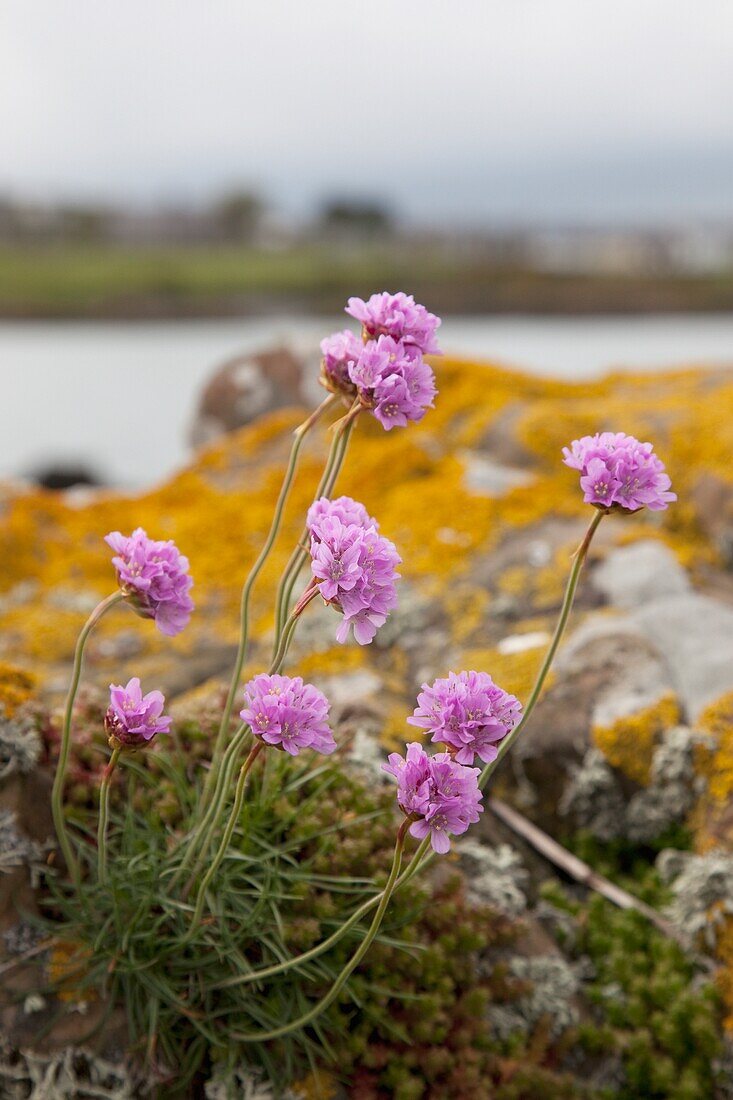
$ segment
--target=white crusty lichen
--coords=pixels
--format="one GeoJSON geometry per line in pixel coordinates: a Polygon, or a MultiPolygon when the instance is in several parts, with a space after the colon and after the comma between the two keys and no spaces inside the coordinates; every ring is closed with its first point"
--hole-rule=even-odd
{"type": "Polygon", "coordinates": [[[657,858],[656,866],[663,880],[671,885],[673,900],[665,912],[668,918],[681,934],[693,941],[702,939],[711,950],[715,945],[719,928],[733,912],[733,855],[721,850],[714,850],[702,856],[666,848],[657,858]]]}
{"type": "Polygon", "coordinates": [[[572,816],[580,827],[587,828],[601,841],[609,841],[623,834],[625,810],[624,799],[615,774],[603,755],[597,748],[591,748],[586,753],[580,764],[572,768],[569,782],[562,794],[558,808],[561,815],[572,816]]]}
{"type": "Polygon", "coordinates": [[[529,875],[518,853],[508,844],[492,846],[473,840],[465,840],[456,847],[468,873],[468,900],[473,903],[487,905],[505,915],[513,918],[523,915],[528,905],[526,892],[529,881],[529,875]]]}
{"type": "Polygon", "coordinates": [[[69,1048],[47,1055],[13,1048],[7,1041],[0,1039],[0,1095],[6,1100],[60,1100],[67,1097],[77,1100],[131,1100],[149,1095],[142,1081],[134,1079],[125,1067],[101,1059],[81,1048],[69,1048]]]}
{"type": "Polygon", "coordinates": [[[634,842],[644,842],[659,836],[670,826],[681,822],[686,818],[694,803],[697,792],[693,758],[694,748],[699,739],[693,731],[685,727],[678,726],[666,731],[653,756],[649,786],[632,797],[626,811],[626,836],[634,842]]]}
{"type": "Polygon", "coordinates": [[[239,1100],[276,1100],[276,1097],[285,1100],[298,1100],[297,1094],[289,1090],[277,1093],[274,1088],[263,1076],[260,1070],[243,1065],[228,1069],[218,1068],[214,1075],[204,1085],[205,1100],[231,1100],[235,1097],[239,1100]]]}
{"type": "Polygon", "coordinates": [[[559,813],[572,816],[578,826],[590,830],[601,842],[623,837],[637,843],[653,840],[670,827],[685,820],[698,793],[693,761],[694,749],[701,737],[686,727],[677,726],[666,731],[654,752],[651,764],[649,784],[626,800],[616,773],[599,750],[593,747],[587,751],[580,765],[572,770],[570,780],[559,802],[559,813]]]}
{"type": "Polygon", "coordinates": [[[32,719],[28,716],[8,718],[0,706],[0,782],[14,774],[24,774],[33,770],[37,764],[42,750],[41,740],[32,719]]]}
{"type": "Polygon", "coordinates": [[[499,1039],[506,1039],[518,1032],[530,1034],[541,1021],[547,1025],[551,1037],[556,1038],[578,1022],[578,1012],[574,1000],[580,989],[580,980],[574,969],[559,955],[543,955],[534,957],[514,956],[509,963],[509,974],[526,986],[517,999],[508,1004],[492,1004],[488,1011],[489,1023],[499,1039]]]}
{"type": "Polygon", "coordinates": [[[45,866],[45,857],[54,845],[50,842],[40,843],[24,835],[18,827],[16,816],[11,810],[0,810],[0,874],[7,874],[26,865],[30,870],[32,883],[35,888],[38,884],[42,872],[45,866]]]}

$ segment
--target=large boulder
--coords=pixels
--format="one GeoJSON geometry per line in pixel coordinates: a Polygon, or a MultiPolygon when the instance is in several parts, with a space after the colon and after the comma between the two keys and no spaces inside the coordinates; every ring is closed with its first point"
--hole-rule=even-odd
{"type": "Polygon", "coordinates": [[[280,408],[305,403],[308,397],[304,384],[305,366],[304,357],[284,346],[235,357],[217,369],[201,393],[190,430],[190,441],[196,447],[208,444],[220,436],[240,428],[264,414],[280,408]]]}

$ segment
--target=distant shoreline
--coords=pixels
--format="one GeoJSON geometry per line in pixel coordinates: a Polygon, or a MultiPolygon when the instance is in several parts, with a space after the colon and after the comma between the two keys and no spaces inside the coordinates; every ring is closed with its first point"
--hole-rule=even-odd
{"type": "Polygon", "coordinates": [[[408,289],[440,315],[489,316],[611,316],[657,314],[716,314],[733,312],[733,271],[704,275],[676,274],[644,275],[552,273],[493,264],[473,257],[440,257],[431,252],[360,251],[337,255],[322,247],[273,252],[228,248],[169,248],[123,249],[106,246],[25,248],[0,246],[0,320],[160,320],[263,317],[290,312],[314,316],[337,314],[351,294],[367,295],[377,289],[408,289]]]}

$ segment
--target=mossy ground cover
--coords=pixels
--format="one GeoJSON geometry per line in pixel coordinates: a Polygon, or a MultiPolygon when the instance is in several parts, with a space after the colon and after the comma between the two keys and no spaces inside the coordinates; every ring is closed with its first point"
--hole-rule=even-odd
{"type": "MultiPolygon", "coordinates": [[[[556,1095],[591,1096],[572,1077],[557,1070],[558,1054],[550,1043],[531,1049],[528,1036],[509,1050],[494,1036],[486,1010],[492,1002],[509,1003],[522,989],[507,977],[502,957],[520,930],[489,907],[467,903],[464,880],[455,864],[396,895],[377,943],[349,982],[345,995],[312,1026],[275,1043],[238,1042],[236,1033],[256,1031],[295,1016],[324,993],[358,942],[358,928],[324,955],[283,974],[239,986],[242,976],[307,950],[327,936],[382,882],[390,859],[396,824],[391,790],[350,774],[338,760],[316,765],[279,754],[257,774],[234,843],[218,875],[202,928],[186,946],[178,948],[192,909],[170,893],[170,873],[175,869],[174,840],[184,833],[199,793],[189,778],[189,745],[206,739],[207,733],[191,721],[179,734],[177,745],[161,746],[127,765],[115,784],[108,885],[98,886],[91,875],[78,900],[57,882],[45,897],[46,912],[61,948],[54,955],[53,975],[63,1003],[98,996],[126,1012],[132,1052],[160,1082],[160,1096],[186,1095],[193,1082],[244,1063],[261,1069],[281,1088],[305,1078],[344,1084],[350,1095],[367,1100],[383,1097],[476,1100],[532,1095],[518,1081],[571,1090],[556,1095]]],[[[94,824],[92,790],[86,806],[76,805],[77,829],[94,824]]],[[[96,859],[90,842],[85,859],[96,859]]]]}

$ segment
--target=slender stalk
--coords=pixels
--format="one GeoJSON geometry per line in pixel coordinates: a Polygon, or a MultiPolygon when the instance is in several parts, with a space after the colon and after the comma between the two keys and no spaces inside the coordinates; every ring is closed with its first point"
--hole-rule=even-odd
{"type": "Polygon", "coordinates": [[[482,790],[491,776],[508,752],[527,723],[536,705],[567,625],[574,600],[580,576],[592,539],[605,513],[595,509],[594,515],[582,541],[573,556],[573,562],[568,580],[560,613],[553,636],[525,707],[521,720],[501,742],[495,760],[484,766],[478,784],[482,790]]]}
{"type": "MultiPolygon", "coordinates": [[[[249,727],[243,724],[235,731],[222,759],[212,799],[202,818],[190,834],[179,842],[178,848],[187,841],[188,845],[183,858],[171,881],[171,887],[175,887],[189,866],[203,839],[208,837],[220,815],[226,794],[230,787],[238,754],[245,740],[249,727]]],[[[205,844],[194,866],[192,877],[198,872],[208,846],[205,844]]]]}
{"type": "Polygon", "coordinates": [[[240,638],[233,673],[212,756],[211,766],[202,794],[202,808],[208,806],[214,790],[232,712],[247,651],[249,627],[250,597],[256,581],[271,551],[279,531],[285,506],[295,474],[302,443],[308,432],[324,413],[339,401],[337,395],[329,395],[307,419],[295,429],[288,464],[278,497],[270,529],[260,552],[247,577],[242,590],[240,605],[240,638]]]}
{"type": "MultiPolygon", "coordinates": [[[[268,978],[309,962],[323,954],[337,943],[366,915],[379,904],[384,895],[384,889],[363,903],[333,934],[306,952],[277,964],[232,977],[214,985],[213,989],[225,988],[247,984],[268,978]]],[[[416,850],[408,866],[398,878],[394,885],[393,894],[407,884],[417,871],[431,840],[427,836],[416,850]]]]}
{"type": "Polygon", "coordinates": [[[118,590],[99,603],[89,616],[79,635],[76,645],[71,681],[65,707],[60,748],[52,792],[52,811],[55,828],[61,849],[68,869],[76,886],[80,883],[79,866],[67,832],[63,807],[63,790],[70,748],[73,709],[81,675],[85,645],[93,628],[108,609],[125,599],[124,591],[118,590]]]}
{"type": "MultiPolygon", "coordinates": [[[[596,511],[583,539],[573,556],[573,563],[567,584],[560,613],[553,636],[525,707],[522,718],[512,732],[501,742],[496,760],[485,766],[479,779],[479,786],[483,791],[489,779],[528,721],[536,705],[568,622],[583,565],[592,539],[605,513],[596,511]]],[[[403,878],[403,886],[421,868],[429,866],[436,856],[433,851],[424,859],[429,843],[429,837],[426,837],[418,848],[403,878]]]]}
{"type": "Polygon", "coordinates": [[[410,822],[406,817],[398,830],[391,870],[371,924],[361,943],[349,961],[341,971],[327,994],[306,1013],[297,1019],[272,1030],[253,1033],[229,1031],[230,1038],[243,1042],[262,1042],[276,1039],[307,1026],[332,1004],[342,989],[351,974],[365,956],[378,932],[397,881],[400,869],[405,836],[410,822]]]}
{"type": "Polygon", "coordinates": [[[120,747],[116,747],[113,751],[109,762],[104,771],[100,789],[100,797],[98,827],[98,879],[101,884],[106,880],[107,862],[107,850],[106,846],[109,806],[109,799],[111,779],[116,767],[121,751],[120,747]]]}
{"type": "MultiPolygon", "coordinates": [[[[583,564],[593,536],[604,514],[597,511],[580,545],[574,555],[573,563],[557,625],[553,637],[525,708],[523,718],[513,732],[514,737],[527,721],[537,702],[568,621],[583,564]]],[[[346,922],[329,937],[308,951],[278,964],[229,979],[215,988],[249,984],[265,979],[311,961],[332,947],[369,912],[382,901],[385,891],[381,891],[363,903],[346,922]]],[[[427,836],[417,848],[408,866],[395,882],[392,893],[408,884],[417,872],[433,862],[434,853],[427,855],[431,840],[427,836]]],[[[492,769],[490,765],[480,779],[481,787],[485,784],[492,769]]],[[[508,749],[499,752],[501,758],[508,749]]]]}
{"type": "MultiPolygon", "coordinates": [[[[330,497],[343,464],[354,422],[361,408],[356,402],[349,413],[334,426],[334,435],[321,479],[315,493],[314,501],[324,496],[330,497]]],[[[308,555],[307,539],[308,531],[304,528],[287,564],[278,586],[276,602],[275,629],[275,650],[276,650],[289,610],[293,590],[303,565],[308,555]]]]}
{"type": "Polygon", "coordinates": [[[236,824],[241,812],[249,773],[257,757],[264,747],[262,741],[257,741],[253,746],[241,768],[235,792],[235,797],[232,809],[217,852],[200,886],[191,926],[192,932],[198,925],[202,915],[206,892],[223,859],[232,837],[236,824]]]}
{"type": "MultiPolygon", "coordinates": [[[[198,856],[193,871],[183,893],[184,898],[188,896],[196,874],[202,863],[222,814],[236,758],[248,727],[242,726],[233,737],[223,754],[212,800],[205,813],[204,818],[190,836],[188,849],[172,883],[179,880],[182,873],[186,870],[198,850],[198,856]]],[[[273,675],[280,671],[293,637],[302,608],[295,610],[289,618],[281,637],[277,652],[269,669],[269,674],[273,675]]]]}

